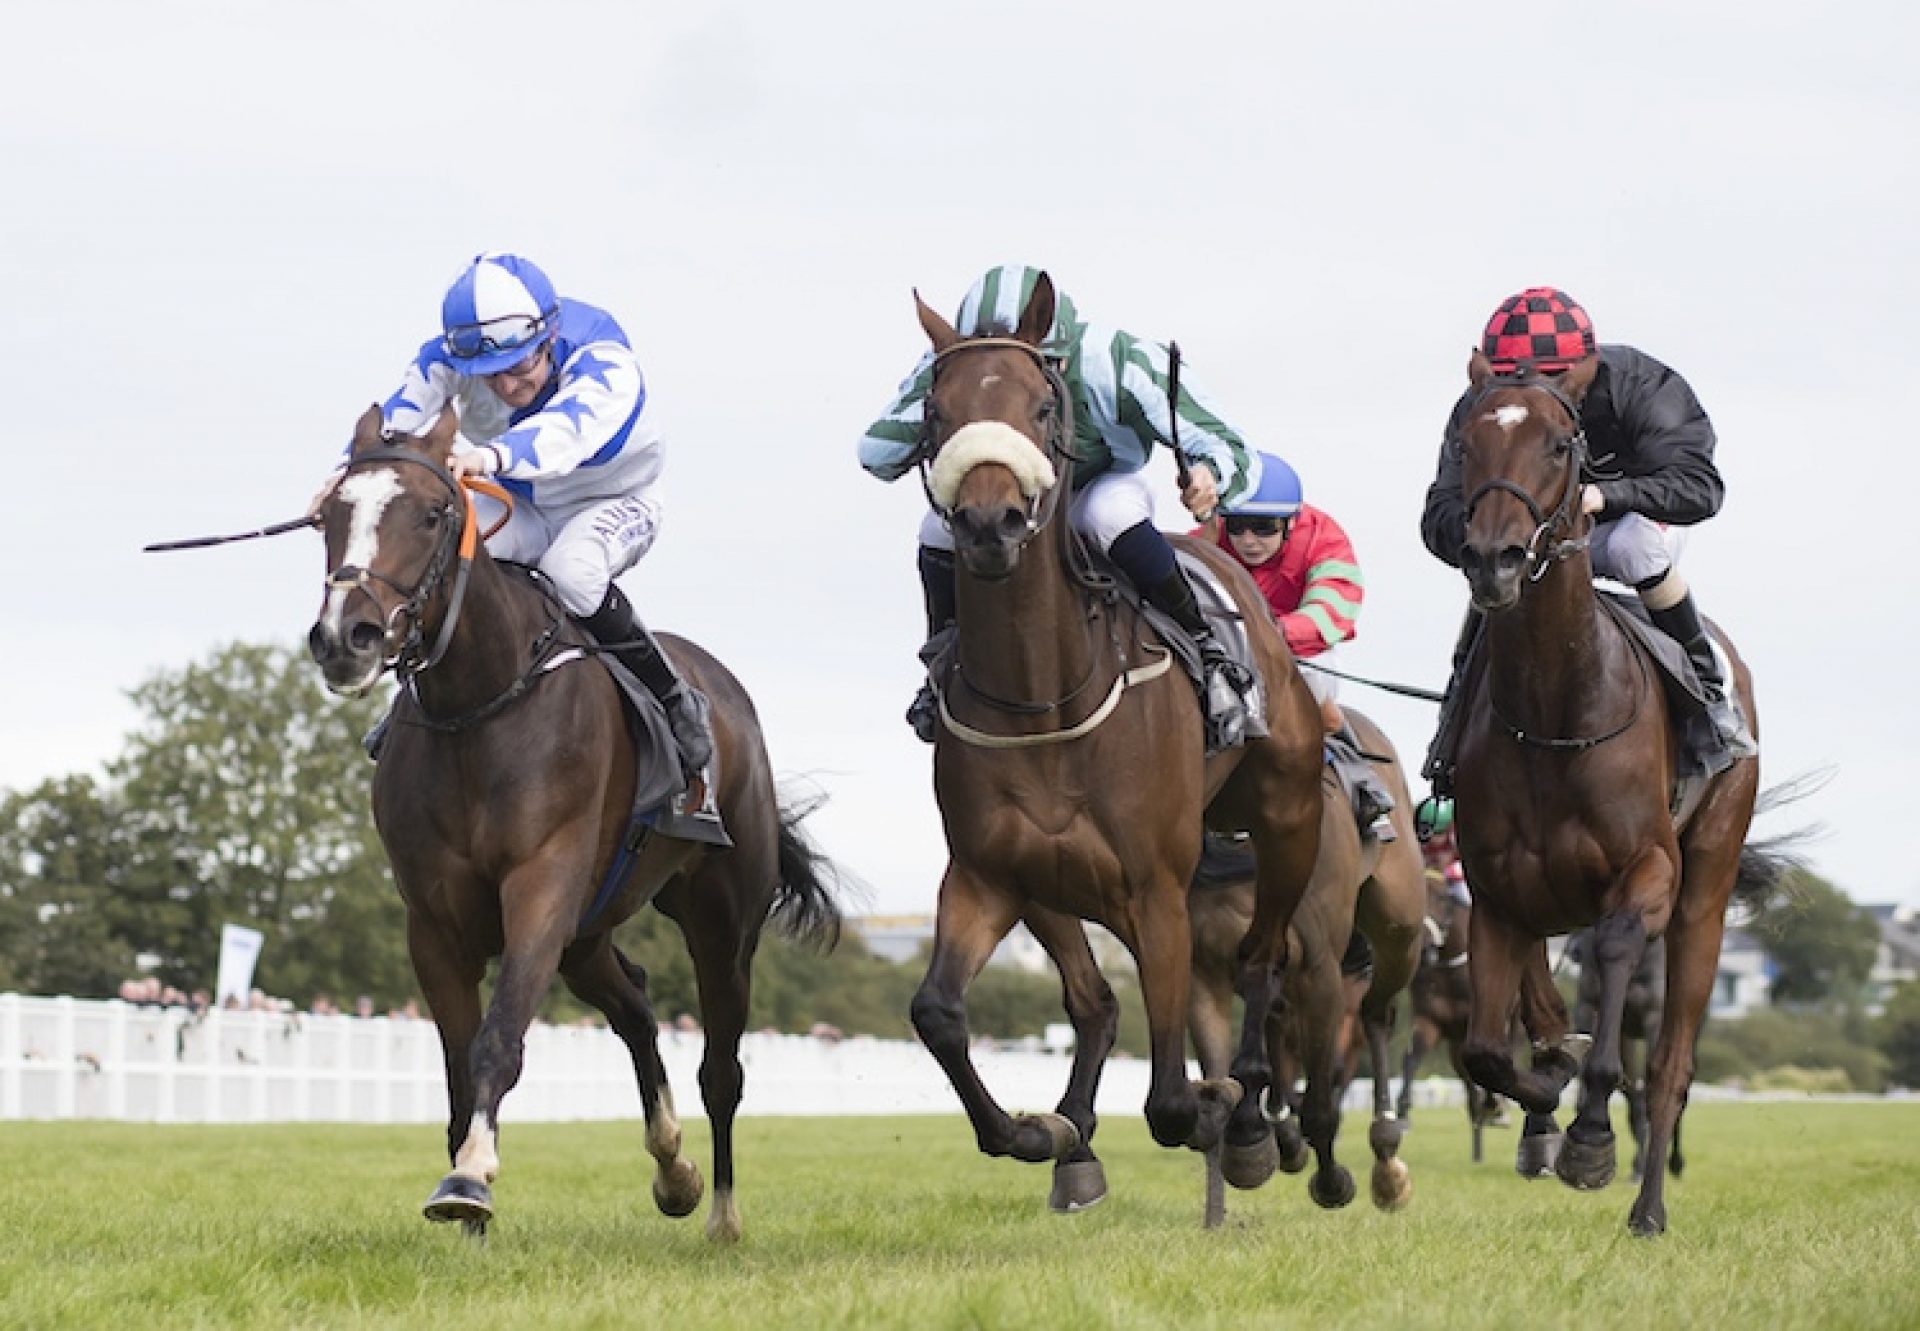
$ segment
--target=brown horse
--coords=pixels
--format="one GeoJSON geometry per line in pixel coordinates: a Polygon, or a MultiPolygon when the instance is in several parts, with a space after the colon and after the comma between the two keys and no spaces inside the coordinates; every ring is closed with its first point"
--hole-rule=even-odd
{"type": "MultiPolygon", "coordinates": [[[[1298,1139],[1302,1130],[1318,1161],[1308,1193],[1323,1208],[1342,1208],[1355,1197],[1354,1179],[1334,1158],[1341,1097],[1354,1072],[1344,1056],[1352,990],[1362,988],[1357,1015],[1372,1067],[1374,1118],[1368,1139],[1375,1156],[1371,1193],[1378,1208],[1397,1211],[1411,1198],[1407,1165],[1397,1157],[1401,1131],[1392,1108],[1388,1053],[1396,1003],[1418,966],[1424,927],[1422,871],[1404,773],[1385,734],[1364,714],[1347,707],[1346,716],[1394,801],[1392,841],[1361,836],[1349,798],[1330,768],[1322,777],[1319,854],[1311,882],[1290,927],[1284,1010],[1273,1015],[1267,1031],[1271,1060],[1287,1070],[1268,1095],[1284,1163],[1299,1168],[1298,1139]],[[1342,969],[1355,928],[1372,946],[1371,978],[1361,986],[1342,969]],[[1305,1096],[1295,1099],[1292,1072],[1297,1067],[1305,1076],[1305,1096]]],[[[1225,1069],[1231,1050],[1231,1004],[1236,952],[1255,911],[1254,883],[1244,880],[1228,888],[1196,888],[1192,904],[1195,979],[1189,1021],[1202,1072],[1215,1077],[1225,1069]]],[[[1208,1223],[1218,1223],[1217,1188],[1209,1187],[1208,1223]]]]}
{"type": "MultiPolygon", "coordinates": [[[[1636,1180],[1642,1177],[1648,1128],[1647,1067],[1649,1053],[1657,1042],[1665,1006],[1665,938],[1651,940],[1631,978],[1622,1010],[1623,1075],[1620,1091],[1627,1104],[1629,1124],[1636,1146],[1631,1173],[1636,1180]]],[[[1589,1031],[1596,1025],[1601,996],[1600,971],[1591,959],[1591,934],[1584,932],[1569,939],[1568,951],[1580,967],[1573,1016],[1575,1027],[1589,1031]]],[[[1676,1121],[1667,1167],[1674,1177],[1679,1177],[1685,1167],[1681,1147],[1681,1123],[1676,1121]]]]}
{"type": "Polygon", "coordinates": [[[1410,1041],[1404,1059],[1397,1110],[1403,1125],[1410,1125],[1414,1080],[1420,1066],[1431,1051],[1445,1045],[1452,1068],[1463,1084],[1472,1137],[1471,1158],[1477,1164],[1483,1159],[1483,1130],[1501,1120],[1500,1098],[1480,1087],[1468,1074],[1461,1058],[1468,1031],[1471,996],[1467,970],[1471,906],[1454,900],[1447,892],[1443,872],[1429,868],[1425,875],[1429,942],[1410,988],[1412,1016],[1410,1041]]]}
{"type": "Polygon", "coordinates": [[[729,849],[654,832],[633,822],[633,803],[643,772],[614,677],[589,658],[598,648],[526,571],[493,562],[478,539],[472,499],[445,469],[458,423],[449,409],[426,437],[384,436],[377,406],[359,421],[345,475],[322,512],[328,559],[327,589],[309,648],[335,693],[364,694],[391,667],[403,688],[373,782],[373,812],[407,910],[409,955],[443,1042],[450,1109],[448,1144],[453,1168],[426,1203],[426,1216],[482,1234],[491,1217],[500,1101],[521,1076],[524,1033],[557,971],[576,995],[599,1010],[631,1051],[657,1171],[652,1192],[663,1213],[682,1217],[696,1208],[704,1188],[697,1167],[685,1159],[643,973],[612,944],[612,930],[650,901],[680,926],[694,966],[706,1036],[699,1082],[714,1134],[714,1191],[706,1233],[720,1243],[739,1238],[731,1131],[744,1080],[737,1047],[748,1016],[751,960],[770,917],[797,935],[825,941],[837,934],[840,915],[823,882],[824,864],[779,805],[756,716],[737,680],[697,645],[662,636],[677,669],[711,700],[717,752],[712,798],[734,843],[729,849]],[[484,1014],[479,987],[494,957],[501,961],[484,1014]],[[623,880],[610,872],[617,859],[632,870],[623,880]]]}
{"type": "MultiPolygon", "coordinates": [[[[1757,761],[1742,758],[1709,779],[1679,817],[1672,811],[1678,752],[1665,695],[1644,647],[1604,609],[1595,590],[1578,498],[1586,456],[1577,408],[1598,367],[1591,357],[1554,380],[1494,378],[1483,354],[1474,354],[1469,375],[1477,396],[1459,436],[1468,516],[1462,564],[1475,605],[1486,615],[1479,668],[1464,671],[1455,804],[1463,862],[1476,894],[1469,965],[1474,1004],[1464,1063],[1481,1086],[1519,1101],[1533,1118],[1551,1116],[1574,1067],[1554,1048],[1527,1073],[1514,1067],[1506,1026],[1523,973],[1544,964],[1544,939],[1592,923],[1600,999],[1592,1049],[1581,1072],[1586,1092],[1554,1169],[1571,1186],[1596,1189],[1612,1181],[1616,1148],[1605,1105],[1622,1076],[1620,1023],[1630,977],[1649,939],[1667,937],[1667,1014],[1649,1072],[1650,1157],[1666,1158],[1692,1078],[1695,1039],[1712,992],[1728,902],[1735,890],[1764,892],[1784,866],[1757,847],[1743,847],[1757,796],[1757,761]]],[[[1647,1170],[1628,1222],[1633,1234],[1652,1235],[1666,1229],[1663,1169],[1647,1170]]],[[[1718,630],[1742,707],[1757,727],[1750,673],[1718,630]]]]}
{"type": "MultiPolygon", "coordinates": [[[[1254,1186],[1273,1172],[1273,1137],[1258,1108],[1271,1073],[1260,1032],[1277,995],[1287,925],[1311,875],[1319,834],[1320,716],[1250,578],[1218,551],[1187,543],[1223,580],[1241,610],[1264,686],[1266,735],[1206,757],[1197,694],[1135,609],[1089,572],[1069,522],[1073,395],[1038,348],[1053,319],[1054,289],[1043,274],[1017,324],[1007,335],[962,339],[939,314],[916,302],[936,356],[923,461],[957,546],[958,667],[943,693],[933,775],[951,857],[940,890],[933,957],[911,1009],[914,1026],[961,1096],[983,1153],[1056,1163],[1055,1205],[1068,1210],[1098,1197],[1088,1148],[1095,1126],[1090,1095],[1100,1064],[1086,1047],[1059,1114],[1009,1116],[984,1088],[969,1058],[964,993],[1001,938],[1023,915],[1042,942],[1072,953],[1074,921],[1096,919],[1126,944],[1138,962],[1153,1051],[1146,1118],[1156,1142],[1207,1149],[1224,1139],[1239,1183],[1254,1186]],[[1203,816],[1211,826],[1250,834],[1258,855],[1257,901],[1240,977],[1248,1014],[1231,1082],[1189,1082],[1182,1038],[1192,975],[1187,889],[1199,852],[1203,816]]],[[[1067,998],[1097,1037],[1101,986],[1067,998]]]]}

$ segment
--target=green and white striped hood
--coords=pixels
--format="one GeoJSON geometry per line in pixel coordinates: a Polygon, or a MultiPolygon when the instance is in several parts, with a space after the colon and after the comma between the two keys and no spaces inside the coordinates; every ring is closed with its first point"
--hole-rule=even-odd
{"type": "MultiPolygon", "coordinates": [[[[1009,333],[1016,328],[1043,270],[1023,264],[1004,264],[990,270],[975,283],[962,301],[953,325],[962,336],[982,336],[994,331],[1009,333]]],[[[1043,348],[1050,354],[1064,356],[1069,352],[1081,327],[1072,300],[1056,287],[1054,321],[1043,348]]]]}

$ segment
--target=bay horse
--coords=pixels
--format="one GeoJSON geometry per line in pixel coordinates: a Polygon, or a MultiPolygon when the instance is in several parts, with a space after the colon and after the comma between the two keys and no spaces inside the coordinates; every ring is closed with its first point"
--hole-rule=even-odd
{"type": "MultiPolygon", "coordinates": [[[[1478,351],[1468,366],[1474,397],[1458,437],[1468,518],[1461,564],[1474,604],[1485,616],[1477,669],[1470,660],[1459,681],[1463,711],[1455,795],[1462,860],[1475,892],[1470,948],[1471,1024],[1463,1062],[1476,1081],[1549,1121],[1574,1067],[1556,1048],[1522,1073],[1507,1045],[1507,1022],[1524,972],[1544,964],[1545,938],[1592,924],[1600,994],[1592,1048],[1581,1070],[1584,1098],[1553,1167],[1574,1188],[1603,1188],[1615,1174],[1615,1145],[1605,1105],[1621,1078],[1621,1017],[1631,975],[1650,939],[1666,936],[1668,1012],[1649,1066],[1649,1156],[1665,1159],[1692,1079],[1696,1038],[1711,995],[1730,897],[1768,891],[1785,865],[1760,847],[1744,845],[1757,797],[1758,761],[1744,757],[1712,776],[1678,814],[1671,810],[1679,752],[1666,697],[1645,649],[1603,606],[1595,589],[1579,495],[1587,459],[1578,408],[1599,366],[1592,356],[1553,379],[1497,377],[1478,351]]],[[[1664,1169],[1646,1170],[1628,1222],[1632,1234],[1649,1236],[1665,1230],[1664,1169]]],[[[1758,733],[1751,674],[1726,636],[1716,628],[1745,717],[1758,733]]]]}
{"type": "MultiPolygon", "coordinates": [[[[1084,1039],[1059,1113],[1009,1115],[982,1084],[969,1056],[964,993],[999,941],[1023,915],[1039,940],[1071,955],[1081,919],[1096,920],[1117,936],[1137,960],[1152,1046],[1147,1126],[1160,1145],[1225,1149],[1240,1186],[1256,1186],[1274,1172],[1273,1136],[1258,1107],[1271,1075],[1261,1031],[1278,994],[1286,928],[1311,875],[1319,841],[1320,714],[1251,579],[1219,551],[1175,538],[1220,577],[1241,613],[1264,688],[1264,735],[1208,757],[1196,691],[1138,612],[1091,571],[1070,522],[1074,401],[1063,377],[1039,348],[1054,319],[1054,289],[1043,273],[1013,329],[966,339],[916,296],[919,320],[935,352],[921,462],[930,497],[947,519],[956,543],[957,663],[941,693],[933,778],[950,856],[941,884],[931,963],[910,1007],[914,1027],[962,1099],[982,1153],[1055,1164],[1055,1208],[1074,1210],[1105,1192],[1090,1150],[1099,1059],[1084,1039]],[[1241,952],[1245,1022],[1230,1081],[1190,1082],[1183,1049],[1192,968],[1187,888],[1199,855],[1202,823],[1250,835],[1258,856],[1255,916],[1241,952]]],[[[1098,1040],[1103,985],[1088,984],[1067,1006],[1098,1040]]]]}
{"type": "MultiPolygon", "coordinates": [[[[1404,774],[1386,734],[1360,711],[1344,708],[1361,747],[1393,798],[1393,840],[1361,836],[1350,799],[1331,768],[1322,768],[1319,852],[1310,884],[1290,926],[1284,1010],[1271,1017],[1267,1032],[1271,1060],[1287,1072],[1277,1076],[1268,1097],[1283,1165],[1301,1168],[1300,1133],[1317,1159],[1307,1190],[1315,1203],[1328,1210],[1346,1206],[1356,1194],[1352,1175],[1334,1158],[1342,1095],[1354,1072],[1344,1056],[1352,991],[1361,989],[1357,1016],[1372,1070],[1374,1115],[1368,1140],[1375,1157],[1370,1196],[1381,1210],[1400,1210],[1411,1199],[1411,1176],[1397,1152],[1402,1134],[1392,1105],[1388,1049],[1396,1004],[1417,969],[1424,932],[1423,872],[1404,774]],[[1371,977],[1359,985],[1341,966],[1356,929],[1372,947],[1371,977]],[[1294,1094],[1295,1069],[1305,1078],[1304,1096],[1294,1094]]],[[[1231,1005],[1236,949],[1254,914],[1254,883],[1245,880],[1225,888],[1196,888],[1193,900],[1195,981],[1188,1022],[1203,1075],[1219,1075],[1231,1053],[1231,1005]]],[[[1218,1190],[1209,1182],[1208,1223],[1219,1223],[1218,1190]]]]}
{"type": "Polygon", "coordinates": [[[704,1190],[698,1167],[686,1158],[643,972],[613,944],[613,929],[650,902],[679,925],[693,962],[706,1041],[698,1078],[713,1132],[713,1192],[706,1235],[721,1244],[740,1237],[731,1134],[744,1080],[737,1048],[749,1014],[750,966],[763,928],[771,919],[797,937],[828,943],[840,928],[825,861],[798,832],[799,811],[781,809],[753,705],[733,674],[691,641],[660,635],[678,671],[711,700],[717,756],[710,799],[733,843],[727,848],[638,828],[632,807],[644,773],[614,676],[590,659],[598,647],[526,570],[492,561],[479,537],[471,490],[497,488],[472,480],[457,484],[446,468],[458,421],[449,408],[425,436],[387,435],[377,406],[359,419],[343,478],[322,510],[328,582],[308,647],[334,693],[363,695],[391,668],[403,686],[372,784],[373,813],[406,908],[408,953],[442,1040],[450,1111],[448,1146],[452,1167],[425,1205],[425,1215],[482,1236],[492,1217],[501,1101],[521,1075],[525,1031],[557,971],[577,996],[601,1012],[632,1054],[655,1172],[653,1198],[667,1216],[691,1214],[704,1190]],[[484,1013],[479,988],[492,958],[501,960],[484,1013]]]}

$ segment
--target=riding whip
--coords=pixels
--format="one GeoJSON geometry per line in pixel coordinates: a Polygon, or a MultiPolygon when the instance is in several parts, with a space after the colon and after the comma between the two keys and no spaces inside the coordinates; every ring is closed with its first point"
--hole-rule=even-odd
{"type": "Polygon", "coordinates": [[[255,530],[235,534],[207,536],[149,544],[143,547],[142,553],[164,552],[209,547],[234,542],[274,536],[292,531],[319,526],[317,518],[309,516],[277,523],[255,530]]]}

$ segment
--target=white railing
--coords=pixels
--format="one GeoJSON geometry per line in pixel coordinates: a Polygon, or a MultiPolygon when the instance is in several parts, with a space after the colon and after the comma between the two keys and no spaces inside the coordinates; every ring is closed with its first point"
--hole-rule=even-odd
{"type": "MultiPolygon", "coordinates": [[[[447,1106],[438,1033],[430,1021],[215,1010],[198,1017],[186,1010],[101,1001],[0,994],[0,1119],[105,1119],[171,1123],[249,1123],[291,1121],[386,1123],[445,1121],[447,1106]]],[[[958,1101],[932,1057],[915,1042],[749,1034],[740,1045],[745,1077],[743,1112],[764,1115],[859,1115],[958,1112],[958,1101]]],[[[618,1038],[603,1028],[536,1025],[527,1036],[524,1074],[503,1111],[517,1122],[633,1118],[641,1113],[630,1057],[618,1038]]],[[[1069,1058],[1060,1052],[978,1047],[974,1056],[983,1080],[1010,1110],[1044,1109],[1055,1105],[1066,1084],[1069,1058]]],[[[696,1071],[704,1046],[700,1034],[662,1030],[658,1045],[682,1116],[701,1115],[696,1071]]],[[[1137,1115],[1145,1103],[1149,1067],[1143,1059],[1115,1057],[1103,1074],[1096,1108],[1105,1115],[1137,1115]]],[[[1460,1104],[1459,1084],[1435,1078],[1417,1084],[1417,1105],[1460,1104]]],[[[1370,1103],[1364,1078],[1348,1090],[1349,1109],[1370,1103]]]]}

